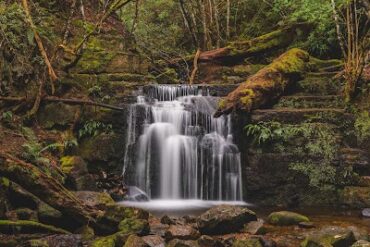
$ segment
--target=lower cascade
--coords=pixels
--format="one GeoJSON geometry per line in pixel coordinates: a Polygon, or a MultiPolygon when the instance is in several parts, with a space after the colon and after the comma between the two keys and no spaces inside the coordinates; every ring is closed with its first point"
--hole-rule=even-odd
{"type": "Polygon", "coordinates": [[[213,117],[219,98],[209,96],[208,92],[199,86],[181,85],[158,85],[149,87],[143,95],[138,96],[137,103],[131,105],[129,113],[126,145],[123,171],[126,182],[131,186],[135,186],[146,193],[150,199],[167,200],[178,200],[183,199],[217,201],[242,201],[242,183],[240,153],[237,146],[233,142],[231,116],[225,116],[218,118],[213,117]]]}

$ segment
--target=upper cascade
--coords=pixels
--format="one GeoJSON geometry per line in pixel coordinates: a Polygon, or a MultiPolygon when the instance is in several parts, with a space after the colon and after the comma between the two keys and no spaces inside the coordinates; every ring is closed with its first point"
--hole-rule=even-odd
{"type": "Polygon", "coordinates": [[[136,104],[131,105],[129,114],[125,156],[123,169],[126,180],[132,185],[136,186],[143,190],[153,199],[194,199],[228,201],[242,201],[242,183],[240,153],[237,147],[233,142],[231,120],[230,116],[217,118],[212,117],[218,104],[218,98],[209,96],[207,90],[194,85],[156,85],[149,88],[145,95],[139,96],[136,104]]]}

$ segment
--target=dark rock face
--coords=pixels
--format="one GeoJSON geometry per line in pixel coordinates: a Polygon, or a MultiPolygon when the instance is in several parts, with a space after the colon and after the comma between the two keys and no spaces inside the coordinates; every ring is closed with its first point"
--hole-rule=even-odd
{"type": "Polygon", "coordinates": [[[243,225],[251,221],[256,221],[257,219],[256,214],[252,211],[246,208],[234,206],[226,205],[222,205],[213,208],[202,214],[197,220],[197,224],[199,229],[202,234],[214,235],[219,234],[224,234],[232,232],[236,232],[242,229],[243,225]]]}

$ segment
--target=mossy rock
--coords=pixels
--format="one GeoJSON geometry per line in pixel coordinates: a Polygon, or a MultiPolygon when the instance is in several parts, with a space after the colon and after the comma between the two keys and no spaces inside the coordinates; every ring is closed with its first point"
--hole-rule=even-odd
{"type": "Polygon", "coordinates": [[[360,240],[358,241],[351,246],[352,247],[370,247],[370,242],[364,240],[360,240]]]}
{"type": "Polygon", "coordinates": [[[0,232],[5,234],[14,233],[14,231],[18,232],[19,233],[44,233],[65,234],[70,234],[69,232],[63,229],[57,228],[53,226],[47,225],[40,223],[32,221],[21,220],[15,221],[4,220],[0,220],[0,232]]]}
{"type": "Polygon", "coordinates": [[[337,227],[326,227],[310,234],[301,244],[300,246],[303,247],[348,247],[355,243],[356,240],[354,234],[351,230],[345,228],[337,227]]]}
{"type": "Polygon", "coordinates": [[[76,191],[75,194],[76,198],[79,198],[86,205],[94,208],[105,209],[107,206],[115,203],[114,201],[109,194],[104,192],[84,191],[76,191]]]}
{"type": "Polygon", "coordinates": [[[308,222],[310,221],[309,218],[303,215],[297,213],[286,211],[281,211],[279,212],[275,212],[271,213],[268,217],[268,221],[270,224],[282,226],[297,225],[301,222],[308,222]]]}
{"type": "Polygon", "coordinates": [[[63,218],[63,216],[61,212],[57,210],[45,203],[41,202],[40,202],[37,209],[38,217],[41,222],[49,224],[53,223],[58,222],[63,218]]]}
{"type": "Polygon", "coordinates": [[[75,173],[79,175],[82,175],[88,173],[87,166],[83,159],[81,157],[77,156],[64,156],[60,159],[61,169],[62,171],[67,174],[75,173]]]}
{"type": "Polygon", "coordinates": [[[126,242],[130,235],[125,233],[117,232],[117,233],[104,237],[99,238],[91,242],[90,247],[119,247],[123,246],[126,242]]]}
{"type": "Polygon", "coordinates": [[[41,107],[38,113],[38,120],[41,126],[48,129],[57,128],[65,128],[74,123],[75,115],[78,110],[78,106],[72,106],[59,102],[57,103],[49,103],[41,107]]]}
{"type": "MultiPolygon", "coordinates": [[[[79,147],[79,152],[81,156],[84,160],[91,161],[100,161],[107,162],[111,161],[115,159],[120,159],[123,154],[124,138],[121,134],[107,133],[101,133],[96,136],[83,140],[79,147]]],[[[89,169],[90,171],[90,166],[89,169]]]]}
{"type": "Polygon", "coordinates": [[[82,228],[77,229],[75,233],[78,234],[80,234],[83,240],[90,240],[94,238],[95,234],[94,229],[86,225],[87,226],[80,227],[82,228]]]}
{"type": "Polygon", "coordinates": [[[142,235],[148,234],[150,229],[149,226],[149,224],[147,220],[134,218],[126,218],[120,222],[118,226],[119,230],[123,233],[133,233],[137,234],[142,235]]]}
{"type": "Polygon", "coordinates": [[[122,247],[148,247],[148,246],[141,237],[140,237],[136,235],[130,235],[127,240],[124,246],[122,247]]]}
{"type": "Polygon", "coordinates": [[[242,239],[234,241],[234,244],[233,242],[232,247],[263,247],[263,246],[261,242],[258,238],[251,238],[247,239],[242,239]]]}

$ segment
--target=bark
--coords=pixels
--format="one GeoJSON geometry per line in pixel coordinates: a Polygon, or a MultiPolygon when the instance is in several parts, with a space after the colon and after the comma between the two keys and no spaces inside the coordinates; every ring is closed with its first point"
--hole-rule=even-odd
{"type": "Polygon", "coordinates": [[[285,53],[275,60],[270,64],[251,77],[244,83],[240,85],[237,89],[232,92],[225,98],[220,101],[218,109],[214,116],[218,117],[224,114],[228,114],[235,110],[247,112],[266,106],[276,101],[288,87],[298,80],[303,77],[304,73],[307,71],[310,58],[309,54],[299,49],[294,48],[285,53]]]}
{"type": "Polygon", "coordinates": [[[192,85],[195,79],[196,73],[197,75],[198,67],[198,60],[201,53],[201,51],[202,50],[198,49],[195,56],[193,64],[194,64],[193,68],[194,67],[189,80],[189,84],[192,85]]]}
{"type": "Polygon", "coordinates": [[[4,152],[0,152],[0,175],[8,178],[23,187],[43,201],[72,219],[83,224],[96,222],[94,218],[100,214],[99,211],[86,205],[76,197],[55,179],[45,173],[35,166],[31,164],[18,159],[4,152]]]}

